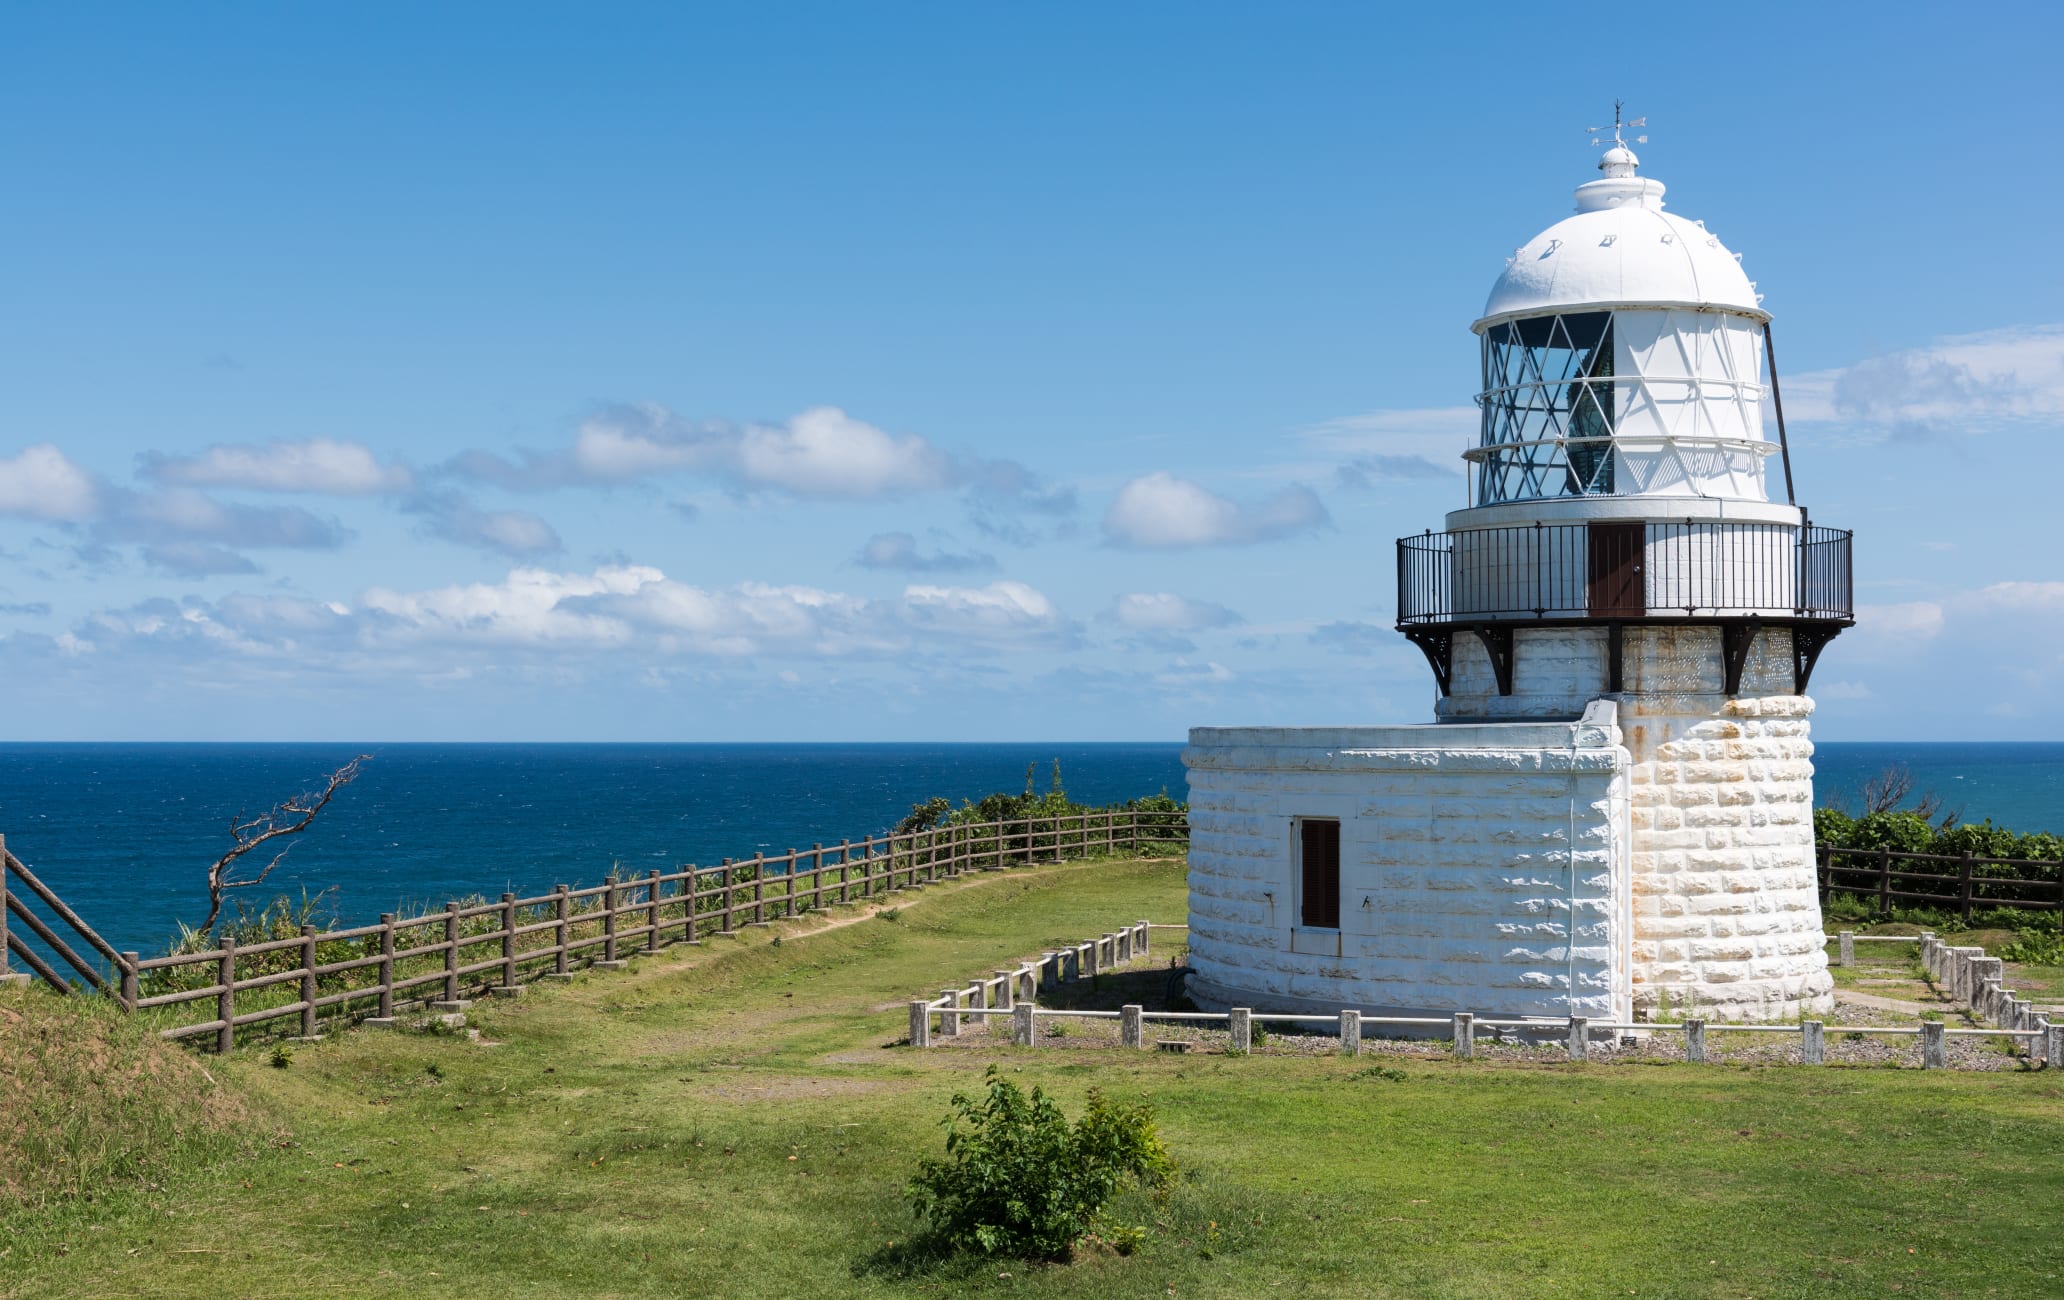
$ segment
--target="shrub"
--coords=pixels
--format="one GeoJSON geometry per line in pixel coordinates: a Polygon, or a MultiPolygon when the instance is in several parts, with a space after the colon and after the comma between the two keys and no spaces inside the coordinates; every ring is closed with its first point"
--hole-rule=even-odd
{"type": "Polygon", "coordinates": [[[1163,1185],[1172,1165],[1146,1104],[1114,1105],[1092,1088],[1082,1117],[1071,1126],[1057,1105],[1036,1086],[1029,1096],[992,1066],[986,1071],[987,1094],[979,1099],[956,1093],[947,1119],[946,1160],[925,1159],[907,1189],[914,1207],[949,1249],[1044,1259],[1067,1259],[1075,1242],[1091,1230],[1103,1208],[1129,1177],[1153,1188],[1163,1185]]]}

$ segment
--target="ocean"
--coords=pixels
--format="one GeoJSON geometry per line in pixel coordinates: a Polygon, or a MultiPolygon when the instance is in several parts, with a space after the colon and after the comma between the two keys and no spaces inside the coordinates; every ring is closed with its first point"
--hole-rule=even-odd
{"type": "MultiPolygon", "coordinates": [[[[556,883],[595,883],[615,866],[631,874],[877,834],[926,797],[968,798],[1022,788],[1029,763],[1046,790],[1056,759],[1069,794],[1084,802],[1107,803],[1160,792],[1185,795],[1179,742],[1122,744],[660,745],[0,744],[0,833],[15,852],[118,949],[158,950],[184,921],[197,922],[206,912],[204,869],[228,844],[228,822],[309,787],[360,750],[374,756],[250,900],[331,891],[327,903],[347,923],[456,896],[543,893],[556,883]]],[[[1823,743],[1816,756],[1820,802],[1854,804],[1862,782],[1893,763],[1912,769],[1918,791],[1936,791],[1967,820],[1986,818],[2018,830],[2064,830],[2064,744],[1823,743]]]]}

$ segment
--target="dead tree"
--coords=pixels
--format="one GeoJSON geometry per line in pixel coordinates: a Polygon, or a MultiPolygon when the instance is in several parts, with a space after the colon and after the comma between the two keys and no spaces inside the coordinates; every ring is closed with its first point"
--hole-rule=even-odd
{"type": "MultiPolygon", "coordinates": [[[[1861,790],[1864,814],[1898,811],[1912,794],[1917,783],[1914,773],[1901,763],[1883,769],[1876,777],[1865,780],[1861,790]]],[[[1926,791],[1917,798],[1911,811],[1925,821],[1934,822],[1940,817],[1940,829],[1947,831],[1959,822],[1961,810],[1943,812],[1943,796],[1934,791],[1926,791]]]]}
{"type": "Polygon", "coordinates": [[[264,845],[303,833],[343,787],[356,779],[371,755],[359,755],[327,776],[321,789],[294,796],[251,818],[240,812],[232,819],[229,830],[234,846],[210,866],[207,876],[211,908],[198,932],[210,935],[221,913],[227,891],[261,885],[285,857],[292,844],[282,847],[253,875],[242,859],[264,845]]]}

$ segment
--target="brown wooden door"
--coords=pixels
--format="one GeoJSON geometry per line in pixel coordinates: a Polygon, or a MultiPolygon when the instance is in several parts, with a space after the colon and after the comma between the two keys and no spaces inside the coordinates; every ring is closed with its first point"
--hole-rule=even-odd
{"type": "Polygon", "coordinates": [[[1646,525],[1642,523],[1594,523],[1588,524],[1588,613],[1594,617],[1638,617],[1645,614],[1644,562],[1646,525]]]}

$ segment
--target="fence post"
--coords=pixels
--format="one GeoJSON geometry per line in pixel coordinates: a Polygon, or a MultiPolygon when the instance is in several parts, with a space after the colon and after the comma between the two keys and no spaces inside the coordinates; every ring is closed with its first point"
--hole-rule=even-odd
{"type": "Polygon", "coordinates": [[[301,1038],[308,1039],[316,1038],[316,982],[315,965],[316,947],[315,936],[317,932],[316,926],[305,924],[300,927],[301,945],[300,951],[301,963],[301,1038]]]}
{"type": "Polygon", "coordinates": [[[382,913],[380,917],[380,932],[379,995],[376,1018],[386,1022],[394,1018],[393,1003],[394,967],[394,913],[382,913]]]}
{"type": "Polygon", "coordinates": [[[957,1010],[960,1003],[960,989],[943,989],[941,997],[940,1032],[942,1036],[957,1036],[960,1029],[960,1017],[957,1010]]]}
{"type": "Polygon", "coordinates": [[[733,859],[726,857],[721,859],[720,872],[721,933],[728,935],[733,933],[733,912],[734,890],[732,871],[733,859]]]}
{"type": "Polygon", "coordinates": [[[1101,968],[1101,955],[1099,945],[1096,941],[1090,941],[1080,946],[1079,951],[1084,955],[1084,959],[1078,961],[1078,972],[1092,978],[1098,975],[1101,968]]]}
{"type": "Polygon", "coordinates": [[[1353,1009],[1345,1009],[1340,1012],[1340,1026],[1339,1030],[1342,1054],[1350,1056],[1359,1056],[1361,1052],[1362,1024],[1361,1011],[1353,1009]]]}
{"type": "Polygon", "coordinates": [[[763,851],[756,851],[752,866],[754,872],[753,881],[754,927],[763,927],[767,925],[764,897],[765,869],[765,857],[763,851]]]}
{"type": "Polygon", "coordinates": [[[1706,1060],[1706,1022],[1701,1018],[1688,1018],[1684,1023],[1686,1035],[1686,1062],[1696,1064],[1704,1064],[1706,1060]]]}
{"type": "Polygon", "coordinates": [[[1230,1051],[1244,1053],[1251,1049],[1251,1009],[1235,1007],[1229,1011],[1230,1051]]]}
{"type": "Polygon", "coordinates": [[[994,1004],[999,1009],[1011,1009],[1014,1005],[1014,986],[1016,982],[1014,972],[1006,970],[996,970],[994,975],[998,990],[998,996],[994,1004]]]}
{"type": "MultiPolygon", "coordinates": [[[[124,1009],[131,1012],[135,1011],[139,995],[139,974],[138,965],[140,954],[133,951],[126,951],[121,954],[121,988],[120,999],[124,1009]]],[[[4,936],[0,936],[0,947],[4,947],[4,936]]],[[[5,911],[4,903],[0,903],[0,911],[5,911]]]]}
{"type": "Polygon", "coordinates": [[[569,974],[570,910],[569,886],[563,883],[554,885],[555,951],[554,974],[565,975],[569,974]]]}
{"type": "Polygon", "coordinates": [[[2043,1034],[2042,1042],[2046,1068],[2055,1069],[2064,1068],[2064,1022],[2052,1022],[2045,1018],[2037,1023],[2043,1034]]]}
{"type": "Polygon", "coordinates": [[[1808,1065],[1824,1065],[1824,1022],[1810,1020],[1802,1022],[1802,1063],[1808,1065]]]}
{"type": "Polygon", "coordinates": [[[1131,958],[1132,932],[1129,926],[1116,933],[1114,941],[1114,964],[1122,964],[1128,962],[1131,958]]]}
{"type": "Polygon", "coordinates": [[[218,1011],[217,1052],[225,1054],[232,1050],[234,1045],[234,995],[236,943],[232,937],[221,938],[218,962],[218,1011]]]}
{"type": "Polygon", "coordinates": [[[648,874],[647,883],[645,951],[650,954],[659,950],[660,921],[661,873],[659,869],[651,869],[648,874]]]}
{"type": "Polygon", "coordinates": [[[1968,925],[1972,918],[1973,912],[1972,874],[1973,864],[1973,855],[1969,850],[1961,855],[1960,878],[1961,913],[1964,922],[1968,925]]]}
{"type": "Polygon", "coordinates": [[[1567,1049],[1570,1061],[1583,1062],[1588,1060],[1588,1018],[1572,1016],[1569,1020],[1567,1049]]]}
{"type": "MultiPolygon", "coordinates": [[[[1015,1043],[1020,1046],[1030,1047],[1035,1045],[1035,1005],[1030,1002],[1020,1002],[1013,1008],[1013,1038],[1015,1043]]],[[[1135,1034],[1138,1024],[1135,1019],[1135,1034]]]]}
{"type": "Polygon", "coordinates": [[[909,1003],[910,1025],[910,1045],[914,1048],[926,1048],[930,1046],[929,1024],[930,1008],[927,1002],[920,1000],[913,1000],[909,1003]]]}
{"type": "Polygon", "coordinates": [[[603,898],[604,956],[602,964],[606,970],[615,968],[619,961],[619,944],[617,936],[618,909],[620,903],[618,882],[613,869],[606,881],[603,898]]]}
{"type": "Polygon", "coordinates": [[[841,839],[838,848],[840,859],[841,878],[839,903],[844,904],[850,903],[850,839],[841,839]]]}
{"type": "Polygon", "coordinates": [[[1879,899],[1878,912],[1881,917],[1889,917],[1891,909],[1890,904],[1890,884],[1891,862],[1889,847],[1879,851],[1879,899]]]}
{"type": "Polygon", "coordinates": [[[1838,935],[1839,951],[1838,964],[1843,967],[1854,965],[1854,932],[1843,929],[1838,935]]]}
{"type": "Polygon", "coordinates": [[[1472,1059],[1474,1050],[1474,1020],[1473,1013],[1459,1012],[1453,1015],[1452,1031],[1453,1055],[1461,1059],[1472,1059]]]}
{"type": "Polygon", "coordinates": [[[1151,926],[1149,921],[1142,919],[1137,924],[1137,939],[1135,948],[1138,955],[1143,958],[1149,955],[1151,926]]]}
{"type": "Polygon", "coordinates": [[[6,906],[7,891],[7,854],[4,835],[0,835],[0,980],[10,976],[10,949],[8,943],[8,910],[6,906]]]}
{"type": "Polygon", "coordinates": [[[1139,1004],[1125,1004],[1121,1009],[1121,1046],[1136,1049],[1144,1047],[1143,1026],[1143,1007],[1139,1004]]]}
{"type": "Polygon", "coordinates": [[[1818,851],[1818,879],[1820,896],[1823,902],[1828,901],[1832,891],[1832,847],[1828,845],[1820,845],[1818,851]]]}
{"type": "Polygon", "coordinates": [[[1920,1025],[1920,1037],[1922,1052],[1922,1065],[1924,1069],[1946,1069],[1944,1022],[1923,1020],[1920,1025]]]}
{"type": "Polygon", "coordinates": [[[456,901],[446,903],[444,934],[444,1004],[455,1004],[459,1001],[458,952],[459,920],[457,914],[460,907],[456,901]]]}
{"type": "Polygon", "coordinates": [[[501,991],[505,996],[513,995],[519,986],[516,956],[516,922],[517,912],[514,893],[505,891],[501,896],[502,912],[502,952],[503,962],[501,991]]]}

